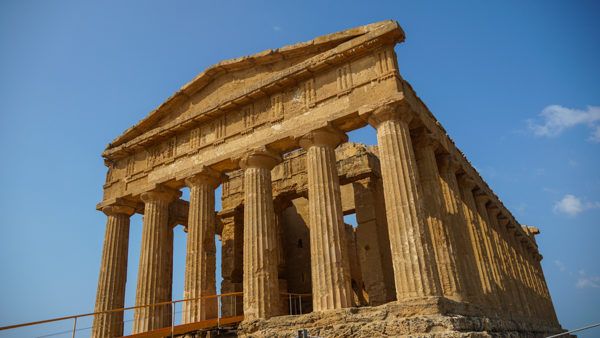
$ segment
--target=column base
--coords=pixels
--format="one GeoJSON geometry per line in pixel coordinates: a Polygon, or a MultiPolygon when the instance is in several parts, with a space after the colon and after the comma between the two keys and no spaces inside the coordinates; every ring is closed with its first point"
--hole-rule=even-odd
{"type": "Polygon", "coordinates": [[[546,326],[523,319],[509,319],[482,315],[481,309],[469,303],[457,302],[441,297],[430,297],[399,302],[393,302],[374,307],[351,308],[310,313],[302,315],[274,317],[266,320],[245,321],[240,324],[237,332],[239,337],[296,337],[298,330],[307,329],[310,336],[333,337],[378,337],[416,335],[422,337],[496,337],[500,336],[523,337],[544,337],[566,331],[559,327],[546,326]]]}

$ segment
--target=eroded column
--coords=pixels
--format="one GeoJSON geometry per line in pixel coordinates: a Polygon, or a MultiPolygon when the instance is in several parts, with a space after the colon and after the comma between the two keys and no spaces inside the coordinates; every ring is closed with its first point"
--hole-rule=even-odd
{"type": "Polygon", "coordinates": [[[535,300],[533,289],[524,259],[520,240],[517,234],[516,225],[511,222],[509,224],[509,234],[508,239],[515,253],[515,257],[517,264],[517,271],[519,275],[519,279],[520,287],[525,290],[525,295],[527,299],[527,303],[530,310],[530,316],[534,319],[538,319],[540,315],[540,311],[535,300]]]}
{"type": "Polygon", "coordinates": [[[463,203],[463,213],[467,222],[471,243],[476,259],[475,259],[482,288],[482,298],[488,309],[495,309],[498,303],[492,288],[493,278],[491,274],[488,257],[488,252],[484,243],[481,224],[477,215],[477,209],[473,193],[475,186],[474,180],[462,173],[459,178],[459,184],[461,192],[461,199],[463,203]]]}
{"type": "Polygon", "coordinates": [[[424,219],[422,202],[418,192],[418,172],[409,131],[409,122],[412,117],[409,111],[404,110],[400,107],[391,105],[378,108],[369,119],[369,123],[376,128],[387,212],[388,226],[395,279],[397,300],[401,301],[413,298],[429,296],[440,296],[441,292],[430,235],[424,219]]]}
{"type": "Polygon", "coordinates": [[[491,275],[491,288],[493,295],[498,301],[498,307],[508,311],[509,307],[507,301],[505,298],[505,290],[499,270],[499,262],[496,243],[495,244],[493,233],[488,215],[486,206],[489,201],[489,197],[483,192],[478,189],[474,195],[476,202],[476,207],[484,245],[486,246],[487,254],[487,262],[491,275]]]}
{"type": "Polygon", "coordinates": [[[276,246],[277,242],[277,231],[273,204],[271,174],[271,169],[282,160],[279,156],[265,149],[264,149],[251,152],[241,160],[240,165],[244,172],[244,194],[245,198],[244,213],[244,223],[243,286],[244,312],[245,320],[249,320],[261,318],[268,318],[278,314],[279,302],[278,274],[277,267],[278,259],[276,246]]]}
{"type": "MultiPolygon", "coordinates": [[[[128,239],[129,239],[130,217],[134,212],[133,207],[112,205],[105,207],[101,210],[106,214],[107,219],[101,264],[94,312],[108,311],[114,309],[124,308],[125,289],[127,273],[128,239]]],[[[108,313],[95,315],[93,324],[92,337],[99,338],[107,338],[121,336],[123,335],[123,312],[112,312],[108,313]]]]}
{"type": "Polygon", "coordinates": [[[464,300],[462,275],[459,272],[456,259],[456,247],[452,234],[451,223],[443,223],[442,214],[444,207],[442,200],[443,197],[439,180],[440,175],[438,169],[434,151],[435,139],[426,131],[421,131],[415,140],[415,152],[416,160],[419,170],[419,176],[421,185],[426,219],[430,231],[441,285],[444,297],[459,301],[464,300]]]}
{"type": "Polygon", "coordinates": [[[498,217],[500,210],[496,205],[490,204],[487,208],[487,213],[491,228],[493,229],[494,237],[496,244],[498,255],[498,266],[503,285],[505,289],[505,293],[504,302],[508,304],[508,308],[514,313],[521,315],[525,313],[524,308],[520,306],[517,306],[521,301],[516,284],[511,276],[511,273],[509,265],[509,255],[506,249],[504,235],[503,237],[504,230],[500,225],[498,221],[498,217]]]}
{"type": "Polygon", "coordinates": [[[532,304],[529,303],[528,292],[521,282],[521,276],[519,270],[519,264],[516,250],[513,246],[510,236],[513,236],[508,227],[509,219],[501,215],[499,215],[497,219],[499,225],[503,230],[502,234],[506,245],[506,250],[508,258],[509,272],[509,276],[518,294],[518,301],[515,305],[519,308],[518,312],[526,317],[530,317],[533,313],[531,309],[532,304]]]}
{"type": "MultiPolygon", "coordinates": [[[[136,306],[160,303],[170,301],[171,285],[168,274],[170,270],[169,266],[172,262],[172,238],[172,228],[169,222],[169,204],[180,195],[179,191],[163,188],[158,188],[142,194],[141,199],[145,203],[144,210],[142,238],[136,297],[136,306]]],[[[133,333],[139,333],[164,327],[171,325],[171,305],[162,305],[158,306],[136,308],[134,314],[133,333]]]]}
{"type": "Polygon", "coordinates": [[[459,263],[460,271],[464,285],[463,291],[465,296],[469,302],[482,305],[481,293],[482,288],[476,263],[476,255],[473,249],[469,234],[469,225],[463,211],[459,185],[456,177],[456,173],[459,167],[457,162],[451,158],[450,154],[443,154],[438,156],[439,170],[440,175],[439,179],[444,207],[444,213],[443,218],[445,222],[450,229],[457,243],[455,253],[456,259],[459,263]]]}
{"type": "Polygon", "coordinates": [[[311,270],[313,301],[313,311],[319,311],[343,308],[352,306],[352,294],[349,264],[342,210],[340,189],[335,154],[335,147],[347,139],[346,135],[331,128],[323,128],[309,133],[300,140],[300,145],[307,150],[306,160],[307,164],[310,238],[311,250],[311,270]]]}
{"type": "Polygon", "coordinates": [[[216,294],[215,285],[216,258],[215,235],[215,189],[220,182],[220,174],[209,168],[203,168],[201,172],[189,178],[185,181],[190,190],[190,199],[188,221],[184,291],[184,299],[196,299],[183,303],[182,323],[192,323],[217,317],[217,298],[201,298],[216,294]]]}

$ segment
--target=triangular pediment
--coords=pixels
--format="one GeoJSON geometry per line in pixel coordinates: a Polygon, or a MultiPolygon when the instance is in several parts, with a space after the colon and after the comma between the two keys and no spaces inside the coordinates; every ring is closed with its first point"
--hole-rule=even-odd
{"type": "MultiPolygon", "coordinates": [[[[238,104],[243,101],[242,97],[252,89],[261,91],[261,85],[268,87],[272,83],[272,79],[284,76],[292,70],[296,72],[306,67],[306,71],[314,71],[308,67],[317,64],[320,58],[343,46],[347,48],[357,48],[363,41],[352,43],[367,35],[389,35],[394,41],[401,41],[405,37],[397,22],[388,20],[354,28],[322,36],[306,42],[291,45],[276,49],[268,50],[249,56],[223,61],[208,68],[189,82],[157,108],[110,143],[104,153],[105,157],[116,150],[142,138],[148,138],[164,134],[162,129],[188,123],[199,115],[205,114],[210,115],[224,106],[238,104]]],[[[272,87],[264,90],[277,90],[272,87]]]]}

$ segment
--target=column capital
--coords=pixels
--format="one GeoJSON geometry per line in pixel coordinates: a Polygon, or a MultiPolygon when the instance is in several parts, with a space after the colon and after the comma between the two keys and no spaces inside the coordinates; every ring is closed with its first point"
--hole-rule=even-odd
{"type": "Polygon", "coordinates": [[[471,177],[466,174],[462,174],[457,177],[458,178],[458,182],[460,186],[470,190],[472,190],[477,186],[475,182],[471,177]]]}
{"type": "Polygon", "coordinates": [[[118,205],[110,205],[102,208],[102,211],[105,215],[110,216],[124,215],[129,217],[135,213],[135,209],[134,208],[130,206],[118,205]]]}
{"type": "Polygon", "coordinates": [[[505,226],[505,227],[509,228],[508,226],[510,222],[510,220],[506,217],[503,215],[499,215],[498,218],[498,222],[501,226],[505,226]]]}
{"type": "Polygon", "coordinates": [[[185,184],[189,187],[196,186],[202,184],[206,184],[211,186],[215,188],[219,185],[222,179],[223,175],[222,173],[211,168],[203,165],[199,172],[185,179],[185,184]]]}
{"type": "Polygon", "coordinates": [[[140,197],[144,203],[160,200],[161,201],[171,202],[180,196],[181,196],[181,192],[177,190],[161,186],[157,186],[155,189],[142,193],[140,197]]]}
{"type": "Polygon", "coordinates": [[[253,149],[244,154],[240,160],[239,166],[240,164],[241,169],[254,168],[262,168],[266,169],[271,170],[278,164],[282,162],[282,157],[278,154],[265,147],[261,147],[259,148],[253,149]]]}
{"type": "Polygon", "coordinates": [[[490,197],[483,191],[481,190],[477,190],[474,194],[474,196],[477,202],[485,205],[487,202],[491,201],[490,197]]]}
{"type": "Polygon", "coordinates": [[[334,148],[340,144],[348,140],[348,136],[343,132],[336,128],[332,126],[327,126],[309,132],[300,138],[299,142],[300,146],[306,150],[313,146],[324,146],[334,148]]]}
{"type": "Polygon", "coordinates": [[[435,148],[439,143],[436,137],[436,134],[430,131],[423,126],[415,131],[414,136],[412,140],[414,146],[419,148],[422,147],[431,147],[435,148]]]}
{"type": "Polygon", "coordinates": [[[500,208],[496,205],[497,204],[492,203],[488,206],[488,215],[492,218],[497,220],[499,215],[501,212],[500,208]]]}
{"type": "Polygon", "coordinates": [[[457,172],[460,167],[459,161],[453,156],[451,154],[445,153],[444,154],[440,154],[436,156],[437,161],[438,163],[438,167],[440,172],[448,172],[454,174],[457,172]]]}
{"type": "Polygon", "coordinates": [[[373,110],[368,116],[367,121],[370,125],[376,128],[383,122],[391,120],[400,120],[408,123],[416,116],[412,111],[407,104],[401,101],[396,101],[394,102],[385,104],[378,107],[373,110]]]}

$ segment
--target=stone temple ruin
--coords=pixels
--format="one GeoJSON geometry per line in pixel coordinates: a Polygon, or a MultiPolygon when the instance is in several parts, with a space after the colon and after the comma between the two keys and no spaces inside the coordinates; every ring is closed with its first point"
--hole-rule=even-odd
{"type": "Polygon", "coordinates": [[[124,307],[130,215],[144,214],[135,304],[133,334],[169,327],[172,321],[173,227],[181,225],[187,229],[187,249],[182,324],[196,323],[218,317],[244,316],[237,333],[242,336],[293,336],[302,327],[318,336],[514,336],[535,337],[563,331],[558,322],[540,263],[542,258],[535,241],[538,228],[520,225],[454,144],[438,121],[399,73],[394,47],[405,38],[397,22],[384,21],[316,38],[311,41],[222,62],[204,71],[134,126],[110,143],[102,155],[108,168],[103,199],[96,207],[108,215],[96,302],[93,337],[123,336],[123,312],[102,312],[124,307]],[[243,298],[215,303],[215,233],[222,239],[222,294],[242,293],[243,298]],[[377,147],[347,142],[346,133],[369,125],[377,130],[377,147]],[[222,210],[215,213],[215,189],[222,184],[222,210]],[[357,227],[344,224],[343,215],[355,214],[357,227]],[[182,187],[190,188],[190,201],[180,199],[182,187]]]}

